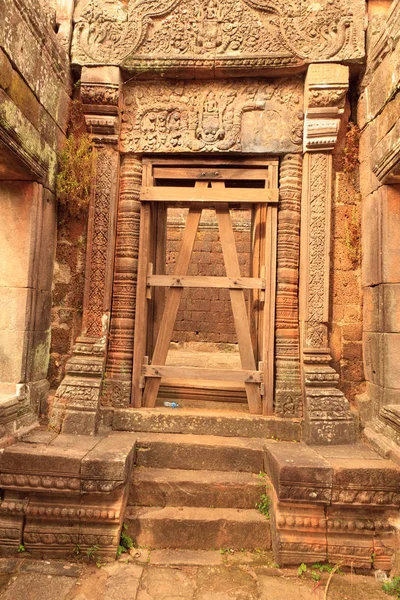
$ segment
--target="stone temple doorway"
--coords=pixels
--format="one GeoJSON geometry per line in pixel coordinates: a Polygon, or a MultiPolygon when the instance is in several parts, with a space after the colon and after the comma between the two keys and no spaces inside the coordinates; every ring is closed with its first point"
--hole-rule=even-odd
{"type": "MultiPolygon", "coordinates": [[[[132,394],[134,407],[151,407],[166,398],[177,400],[189,397],[202,401],[234,401],[247,404],[252,414],[273,414],[274,332],[278,187],[278,164],[277,160],[246,159],[236,160],[210,159],[144,159],[141,198],[140,237],[132,394]],[[234,335],[228,356],[223,345],[212,344],[213,336],[201,338],[207,345],[192,343],[183,354],[174,340],[174,333],[189,320],[194,329],[202,329],[193,320],[193,315],[217,331],[230,326],[228,320],[219,318],[217,308],[225,309],[229,304],[234,335]],[[218,271],[211,269],[212,275],[199,271],[195,248],[201,234],[199,225],[214,218],[223,260],[218,271]],[[241,216],[249,221],[248,243],[249,257],[246,265],[239,265],[238,238],[233,225],[241,216]],[[168,223],[177,216],[185,223],[182,234],[167,258],[168,223]],[[177,318],[182,299],[191,310],[181,311],[177,318]]],[[[216,260],[215,245],[209,244],[207,261],[212,265],[216,260]]],[[[208,249],[202,242],[203,251],[208,249]]]]}

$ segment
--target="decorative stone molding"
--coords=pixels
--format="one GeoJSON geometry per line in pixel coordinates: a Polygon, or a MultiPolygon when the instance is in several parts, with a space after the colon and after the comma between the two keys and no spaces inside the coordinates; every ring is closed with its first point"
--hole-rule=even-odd
{"type": "Polygon", "coordinates": [[[308,69],[305,87],[305,116],[304,139],[304,152],[310,151],[333,150],[337,140],[349,84],[349,68],[341,65],[319,64],[313,64],[308,69]]]}
{"type": "Polygon", "coordinates": [[[86,122],[96,147],[92,196],[89,214],[83,322],[81,335],[74,346],[73,355],[66,365],[66,375],[57,391],[50,419],[53,427],[64,432],[81,434],[95,433],[98,427],[100,398],[104,375],[112,295],[112,281],[114,266],[115,229],[119,168],[119,153],[115,146],[118,139],[119,125],[119,104],[120,76],[118,68],[84,68],[82,72],[81,91],[86,122]]]}
{"type": "Polygon", "coordinates": [[[136,291],[139,239],[140,192],[142,167],[140,158],[129,155],[125,155],[122,162],[120,184],[120,192],[117,221],[117,234],[115,264],[113,286],[113,299],[110,326],[109,343],[105,381],[103,387],[103,404],[121,407],[130,405],[133,356],[133,345],[136,302],[136,291]]]}
{"type": "Polygon", "coordinates": [[[72,61],[76,64],[115,64],[129,70],[159,70],[174,69],[194,71],[205,70],[213,73],[215,69],[228,68],[237,72],[241,70],[292,67],[296,67],[316,61],[334,61],[359,62],[364,54],[364,18],[365,6],[363,0],[345,0],[310,2],[294,0],[284,3],[273,0],[171,0],[147,1],[133,0],[115,5],[104,0],[80,0],[77,4],[74,16],[75,25],[72,48],[72,61]]]}
{"type": "Polygon", "coordinates": [[[275,339],[275,413],[279,416],[289,418],[302,416],[302,397],[300,381],[300,367],[298,311],[299,260],[300,238],[300,215],[301,197],[302,155],[284,155],[280,167],[280,180],[279,191],[280,197],[278,217],[277,256],[276,328],[275,339]]]}
{"type": "Polygon", "coordinates": [[[4,497],[0,505],[0,542],[2,547],[15,552],[21,543],[29,553],[51,557],[55,553],[63,556],[70,555],[79,547],[82,553],[98,544],[97,556],[112,559],[116,556],[129,489],[130,476],[134,457],[135,437],[131,435],[114,433],[104,437],[88,436],[59,436],[47,431],[35,430],[26,439],[4,450],[0,462],[0,484],[3,490],[4,497]]]}
{"type": "Polygon", "coordinates": [[[398,123],[396,127],[397,131],[389,131],[383,142],[384,149],[379,146],[379,156],[373,168],[373,172],[380,181],[384,184],[400,184],[400,141],[399,136],[400,130],[400,126],[398,123]]]}
{"type": "Polygon", "coordinates": [[[230,81],[175,81],[128,82],[124,90],[125,106],[121,136],[121,147],[124,152],[225,152],[280,153],[297,152],[301,150],[303,120],[303,92],[301,80],[295,79],[246,79],[230,81]]]}
{"type": "Polygon", "coordinates": [[[400,500],[399,486],[400,470],[390,461],[381,459],[368,447],[356,444],[336,453],[322,448],[311,448],[303,444],[275,443],[266,442],[266,470],[271,480],[269,491],[272,502],[271,513],[273,546],[276,561],[282,564],[298,564],[302,561],[310,562],[320,560],[368,568],[372,567],[390,569],[396,542],[392,520],[397,517],[400,500]]]}

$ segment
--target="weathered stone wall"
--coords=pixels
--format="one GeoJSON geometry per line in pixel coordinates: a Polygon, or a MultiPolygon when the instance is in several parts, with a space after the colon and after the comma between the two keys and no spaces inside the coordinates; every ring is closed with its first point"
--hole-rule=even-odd
{"type": "Polygon", "coordinates": [[[65,365],[71,354],[73,345],[82,328],[82,323],[86,246],[87,217],[86,213],[78,217],[71,216],[65,208],[59,206],[58,217],[57,245],[54,268],[52,299],[51,350],[49,369],[49,381],[52,389],[56,389],[61,381],[65,373],[65,365]]]}
{"type": "Polygon", "coordinates": [[[0,47],[0,210],[1,214],[0,275],[1,312],[0,335],[0,438],[5,439],[20,427],[29,425],[38,416],[40,405],[46,400],[48,389],[47,376],[50,344],[51,292],[55,250],[57,209],[55,194],[57,166],[57,153],[63,142],[67,126],[69,102],[69,62],[67,54],[56,40],[54,11],[48,7],[44,10],[31,0],[0,0],[0,47]]]}
{"type": "Polygon", "coordinates": [[[363,201],[362,206],[362,282],[364,294],[364,364],[367,383],[367,397],[370,401],[370,410],[377,429],[386,429],[387,434],[397,436],[400,423],[400,375],[398,359],[400,348],[400,251],[399,236],[400,214],[400,48],[400,1],[394,0],[387,15],[378,14],[373,17],[370,35],[367,69],[358,106],[358,120],[361,131],[360,160],[360,178],[363,201]]]}
{"type": "Polygon", "coordinates": [[[365,389],[362,356],[362,299],[361,276],[361,199],[359,189],[359,177],[358,168],[349,166],[341,159],[345,154],[338,155],[335,162],[332,216],[331,296],[331,327],[330,344],[334,367],[340,375],[339,386],[353,406],[357,407],[356,396],[365,389]]]}

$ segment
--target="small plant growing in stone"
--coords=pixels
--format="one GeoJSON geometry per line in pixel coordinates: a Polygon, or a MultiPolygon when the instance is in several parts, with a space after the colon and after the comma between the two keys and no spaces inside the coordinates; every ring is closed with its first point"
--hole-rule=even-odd
{"type": "Polygon", "coordinates": [[[399,576],[392,578],[390,581],[384,582],[382,586],[382,590],[386,593],[391,596],[396,596],[398,600],[400,599],[400,576],[399,576]]]}
{"type": "Polygon", "coordinates": [[[99,552],[100,546],[96,544],[88,548],[86,552],[86,555],[89,560],[89,561],[93,561],[97,563],[98,559],[97,554],[98,550],[99,552]]]}
{"type": "Polygon", "coordinates": [[[19,553],[21,553],[25,552],[25,548],[23,544],[20,544],[17,551],[19,553]]]}
{"type": "MultiPolygon", "coordinates": [[[[332,573],[332,572],[334,568],[333,566],[329,564],[320,563],[316,563],[312,565],[312,569],[319,571],[321,573],[325,572],[328,573],[332,573]]],[[[337,568],[336,571],[337,574],[342,575],[343,573],[344,572],[337,568]]]]}
{"type": "Polygon", "coordinates": [[[234,550],[230,548],[221,548],[220,550],[220,554],[224,555],[229,554],[234,554],[234,550]]]}
{"type": "Polygon", "coordinates": [[[314,570],[311,571],[311,576],[313,581],[317,582],[321,580],[321,574],[314,570]]]}
{"type": "Polygon", "coordinates": [[[269,512],[270,506],[270,500],[267,494],[265,493],[263,494],[262,494],[260,498],[260,502],[256,504],[256,507],[259,511],[262,514],[267,518],[271,517],[269,512]]]}
{"type": "Polygon", "coordinates": [[[304,577],[304,576],[307,571],[307,566],[305,563],[301,563],[298,568],[297,573],[298,577],[304,577]]]}
{"type": "Polygon", "coordinates": [[[77,216],[88,206],[90,199],[90,191],[93,174],[93,160],[95,149],[89,134],[84,130],[86,129],[81,102],[75,100],[71,103],[70,120],[67,138],[63,149],[58,155],[58,162],[59,170],[56,183],[57,195],[59,202],[65,206],[70,215],[77,216]]]}
{"type": "Polygon", "coordinates": [[[120,538],[120,542],[117,551],[117,557],[120,557],[123,553],[127,553],[132,547],[133,549],[133,541],[131,537],[126,533],[127,528],[128,528],[126,524],[123,524],[123,525],[120,538]]]}

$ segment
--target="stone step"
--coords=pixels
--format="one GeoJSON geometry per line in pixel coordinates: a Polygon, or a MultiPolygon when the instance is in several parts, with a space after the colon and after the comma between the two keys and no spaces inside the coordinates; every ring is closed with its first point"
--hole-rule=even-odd
{"type": "Polygon", "coordinates": [[[190,434],[201,435],[211,435],[229,437],[258,438],[273,438],[285,441],[299,441],[301,437],[301,424],[299,419],[283,419],[276,417],[268,417],[260,415],[252,415],[241,412],[235,412],[227,410],[187,409],[180,408],[172,409],[159,407],[150,410],[136,409],[113,409],[108,412],[104,411],[106,421],[111,425],[114,430],[141,432],[190,434]]]}
{"type": "Polygon", "coordinates": [[[145,434],[138,434],[137,445],[136,465],[147,467],[190,470],[231,471],[249,472],[258,473],[263,471],[264,455],[264,443],[261,439],[233,438],[207,435],[165,434],[149,433],[145,434]]]}
{"type": "Polygon", "coordinates": [[[266,489],[265,480],[253,473],[210,471],[196,471],[173,469],[140,468],[134,468],[128,503],[129,505],[148,506],[173,506],[229,508],[254,509],[266,489]]]}
{"type": "Polygon", "coordinates": [[[134,541],[135,545],[153,548],[177,548],[195,550],[205,550],[226,548],[241,549],[261,549],[266,550],[271,548],[270,522],[256,510],[241,510],[229,508],[169,507],[160,508],[150,507],[136,507],[128,506],[125,517],[125,521],[128,527],[127,532],[134,541]]]}

